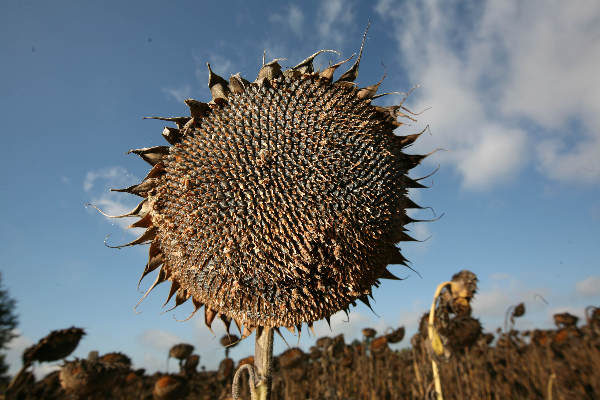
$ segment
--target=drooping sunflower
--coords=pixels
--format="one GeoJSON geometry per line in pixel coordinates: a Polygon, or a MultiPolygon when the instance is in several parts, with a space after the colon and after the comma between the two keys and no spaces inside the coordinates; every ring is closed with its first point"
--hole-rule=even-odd
{"type": "Polygon", "coordinates": [[[413,221],[406,214],[407,208],[420,208],[407,197],[407,189],[424,187],[406,175],[426,156],[403,153],[421,133],[398,137],[393,131],[402,124],[397,118],[411,118],[403,105],[384,107],[373,104],[380,82],[364,88],[355,86],[365,38],[353,66],[334,81],[334,71],[353,57],[330,66],[322,71],[314,71],[312,62],[323,50],[317,52],[290,69],[283,70],[277,59],[263,64],[255,81],[251,82],[236,74],[227,81],[208,67],[211,102],[205,103],[191,99],[185,100],[192,116],[172,118],[150,117],[175,123],[178,128],[166,127],[162,134],[170,145],[130,150],[152,165],[152,169],[140,184],[118,190],[144,198],[135,209],[121,217],[140,217],[131,227],[147,228],[141,237],[123,246],[149,243],[149,259],[141,278],[158,268],[157,277],[148,292],[161,282],[171,281],[167,303],[174,295],[176,306],[191,298],[196,310],[204,307],[206,325],[210,328],[216,316],[222,319],[228,330],[233,320],[246,337],[255,327],[298,327],[325,318],[361,300],[368,304],[372,289],[382,278],[397,279],[385,268],[390,264],[407,264],[396,245],[400,241],[414,240],[406,234],[405,225],[413,221]]]}

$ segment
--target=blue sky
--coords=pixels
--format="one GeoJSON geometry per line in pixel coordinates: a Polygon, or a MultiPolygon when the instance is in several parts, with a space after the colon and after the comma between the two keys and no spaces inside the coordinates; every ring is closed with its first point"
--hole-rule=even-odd
{"type": "MultiPolygon", "coordinates": [[[[440,165],[440,171],[426,181],[432,188],[412,193],[414,200],[446,215],[437,222],[410,226],[414,236],[426,242],[400,244],[420,276],[396,266],[393,271],[407,280],[385,282],[374,294],[376,315],[363,306],[355,308],[346,323],[344,314],[334,316],[331,333],[325,322],[316,323],[317,335],[343,333],[351,341],[365,325],[383,329],[403,325],[413,330],[421,313],[426,309],[436,285],[465,267],[480,277],[480,293],[474,301],[475,313],[490,331],[500,325],[507,306],[525,301],[528,311],[518,327],[550,326],[552,313],[565,309],[581,316],[585,305],[600,303],[600,265],[596,255],[600,236],[600,55],[600,5],[594,2],[528,1],[405,2],[388,0],[368,2],[334,0],[285,3],[229,1],[211,2],[81,2],[69,1],[39,2],[4,0],[0,17],[0,114],[5,165],[1,173],[0,268],[4,284],[18,303],[20,337],[12,342],[8,357],[13,371],[20,367],[20,351],[52,330],[76,325],[88,331],[74,355],[84,357],[90,350],[127,352],[137,367],[164,371],[168,347],[181,340],[195,345],[204,365],[212,369],[223,354],[216,337],[203,327],[201,316],[181,323],[192,307],[189,303],[168,314],[161,311],[169,287],[161,285],[133,312],[141,293],[135,288],[146,261],[147,248],[109,249],[102,242],[122,243],[134,237],[124,224],[110,221],[83,204],[92,202],[111,214],[134,207],[136,198],[107,190],[135,183],[147,173],[147,165],[126,150],[162,144],[162,122],[141,119],[150,115],[177,116],[189,113],[182,99],[208,100],[206,61],[223,77],[238,72],[253,81],[265,49],[269,58],[287,57],[284,66],[291,66],[322,47],[339,50],[344,58],[356,52],[369,18],[372,22],[357,84],[367,87],[387,72],[382,91],[405,91],[420,84],[407,103],[414,111],[426,110],[415,124],[398,129],[399,134],[415,133],[428,124],[431,130],[413,147],[416,153],[442,148],[413,173],[423,176],[440,165]]],[[[252,338],[231,351],[238,359],[252,353],[252,338]]],[[[317,66],[339,58],[326,54],[317,60],[317,66]]],[[[396,104],[401,97],[388,95],[380,104],[396,104]]],[[[300,344],[307,348],[314,339],[303,335],[300,344]]],[[[424,218],[433,217],[427,209],[416,215],[424,218]]],[[[51,366],[37,367],[38,374],[48,371],[51,366]]],[[[149,276],[140,290],[151,284],[149,276]]],[[[285,347],[280,339],[276,351],[285,347]]]]}

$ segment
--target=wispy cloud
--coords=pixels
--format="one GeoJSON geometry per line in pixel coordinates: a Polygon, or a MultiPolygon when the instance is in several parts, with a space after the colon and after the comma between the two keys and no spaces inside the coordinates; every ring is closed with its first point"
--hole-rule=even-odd
{"type": "Polygon", "coordinates": [[[141,366],[147,370],[147,372],[151,374],[157,371],[167,371],[166,357],[171,347],[176,344],[184,342],[181,338],[174,334],[166,331],[155,329],[145,331],[137,337],[137,341],[145,348],[143,358],[141,361],[141,366]]]}
{"type": "Polygon", "coordinates": [[[138,338],[140,343],[145,346],[153,349],[163,351],[168,351],[174,345],[183,341],[180,338],[173,334],[172,333],[160,330],[148,330],[141,334],[138,338]]]}
{"type": "Polygon", "coordinates": [[[600,69],[600,49],[591,38],[600,38],[600,25],[592,23],[600,18],[600,3],[581,3],[574,5],[559,1],[522,3],[516,0],[462,4],[437,1],[405,3],[389,0],[380,0],[374,8],[382,18],[392,20],[396,28],[395,35],[401,59],[412,81],[422,84],[416,108],[433,107],[422,118],[432,125],[433,137],[424,136],[419,148],[443,147],[450,151],[435,156],[453,164],[462,177],[464,186],[473,189],[484,189],[515,176],[527,162],[533,162],[543,174],[553,179],[586,182],[600,182],[600,84],[592,72],[600,69]],[[575,134],[570,124],[577,120],[579,126],[575,134]]]}
{"type": "Polygon", "coordinates": [[[291,4],[285,8],[281,13],[273,13],[269,15],[269,20],[274,23],[282,24],[290,28],[296,35],[301,36],[303,31],[304,15],[301,9],[295,5],[291,4]]]}
{"type": "Polygon", "coordinates": [[[192,93],[192,87],[188,84],[183,85],[183,86],[175,88],[162,88],[162,91],[170,98],[178,102],[183,102],[183,100],[190,98],[192,93]]]}
{"type": "Polygon", "coordinates": [[[560,294],[547,287],[531,285],[507,274],[491,274],[491,287],[487,285],[481,285],[480,291],[475,296],[472,303],[474,316],[481,319],[486,331],[491,331],[498,327],[503,327],[507,310],[511,307],[523,302],[526,308],[526,315],[518,319],[517,323],[518,329],[527,329],[538,327],[550,326],[549,307],[548,300],[553,303],[560,301],[560,294]]]}
{"type": "Polygon", "coordinates": [[[329,0],[321,2],[317,14],[316,26],[317,32],[324,43],[328,43],[340,49],[346,37],[347,29],[354,22],[354,7],[353,2],[341,0],[329,0]]]}
{"type": "MultiPolygon", "coordinates": [[[[122,215],[133,209],[137,203],[132,197],[122,193],[109,192],[109,188],[120,187],[127,187],[139,182],[137,178],[123,167],[117,166],[114,166],[88,172],[83,183],[83,189],[91,197],[89,202],[100,209],[105,213],[109,215],[122,215]]],[[[110,221],[125,230],[135,219],[127,218],[112,219],[105,217],[110,221]]],[[[137,236],[142,231],[139,229],[127,229],[127,232],[137,236]]]]}
{"type": "Polygon", "coordinates": [[[202,82],[208,82],[208,70],[206,64],[207,61],[209,62],[213,71],[217,74],[227,79],[228,79],[230,75],[235,73],[233,70],[234,66],[234,62],[228,57],[218,54],[214,53],[209,55],[208,60],[203,60],[197,57],[195,58],[196,68],[196,75],[198,79],[202,82]]]}
{"type": "Polygon", "coordinates": [[[89,192],[92,190],[99,180],[108,182],[112,185],[117,185],[115,186],[130,184],[136,178],[124,168],[119,166],[112,166],[93,171],[89,171],[84,179],[83,186],[84,191],[89,192]]]}
{"type": "Polygon", "coordinates": [[[531,287],[509,276],[504,279],[496,279],[493,287],[482,290],[477,293],[473,300],[473,308],[475,315],[483,317],[493,320],[502,320],[508,307],[515,305],[521,302],[525,302],[529,312],[540,311],[546,309],[546,304],[536,299],[540,296],[544,298],[550,298],[550,289],[542,287],[531,287]]]}
{"type": "Polygon", "coordinates": [[[583,280],[576,283],[576,293],[581,296],[588,297],[600,296],[600,276],[590,276],[583,280]]]}

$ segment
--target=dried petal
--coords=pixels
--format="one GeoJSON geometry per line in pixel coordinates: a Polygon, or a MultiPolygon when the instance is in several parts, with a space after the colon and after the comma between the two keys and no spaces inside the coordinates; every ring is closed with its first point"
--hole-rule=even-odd
{"type": "Polygon", "coordinates": [[[314,72],[313,63],[314,58],[319,55],[325,52],[334,53],[339,55],[339,52],[332,50],[328,50],[324,49],[316,52],[302,61],[291,69],[298,71],[303,74],[308,74],[314,72]]]}
{"type": "Polygon", "coordinates": [[[184,101],[190,109],[191,115],[196,122],[207,116],[210,112],[210,108],[208,104],[190,98],[184,101]]]}
{"type": "Polygon", "coordinates": [[[169,146],[156,146],[154,147],[135,149],[129,150],[127,154],[133,153],[140,156],[143,160],[147,162],[153,166],[160,161],[167,155],[169,154],[169,146]]]}
{"type": "Polygon", "coordinates": [[[355,62],[350,69],[340,76],[337,82],[344,81],[353,82],[358,76],[358,71],[366,39],[367,33],[370,25],[370,21],[364,33],[361,45],[358,56],[355,62]]]}
{"type": "Polygon", "coordinates": [[[241,77],[240,73],[231,76],[229,82],[229,87],[232,93],[239,94],[243,93],[246,89],[252,83],[241,77]]]}
{"type": "Polygon", "coordinates": [[[172,145],[174,145],[180,142],[181,142],[183,136],[180,130],[175,128],[165,127],[163,130],[162,135],[165,139],[166,141],[172,145]]]}
{"type": "Polygon", "coordinates": [[[214,73],[211,68],[209,63],[207,63],[207,67],[209,72],[209,78],[208,85],[210,89],[212,96],[212,102],[219,98],[225,100],[226,100],[230,92],[228,86],[228,84],[226,80],[220,76],[214,73]]]}

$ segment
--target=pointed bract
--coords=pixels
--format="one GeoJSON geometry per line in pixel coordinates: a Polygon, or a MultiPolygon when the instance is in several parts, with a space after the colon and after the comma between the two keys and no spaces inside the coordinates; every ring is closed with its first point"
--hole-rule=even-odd
{"type": "Polygon", "coordinates": [[[231,76],[229,82],[229,87],[232,93],[236,94],[240,94],[245,92],[246,88],[250,86],[251,82],[248,81],[242,77],[241,78],[240,72],[236,74],[231,76]]]}
{"type": "Polygon", "coordinates": [[[380,277],[384,279],[395,280],[402,280],[402,278],[400,278],[391,273],[389,270],[385,269],[384,270],[380,277]]]}
{"type": "Polygon", "coordinates": [[[334,53],[339,55],[338,51],[332,50],[328,50],[324,49],[316,52],[310,56],[305,59],[295,66],[290,69],[295,70],[303,74],[308,74],[314,72],[313,61],[317,56],[325,52],[334,53]]]}
{"type": "Polygon", "coordinates": [[[139,300],[135,306],[134,305],[134,310],[136,310],[139,305],[148,295],[156,286],[163,282],[167,279],[167,274],[163,268],[161,268],[154,282],[139,300]]]}
{"type": "Polygon", "coordinates": [[[197,122],[208,115],[210,111],[210,108],[208,104],[189,98],[184,101],[188,106],[190,108],[190,112],[193,119],[197,122]]]}
{"type": "Polygon", "coordinates": [[[209,78],[208,85],[212,95],[212,100],[213,102],[217,99],[227,100],[229,93],[228,83],[225,79],[218,75],[213,72],[211,68],[209,63],[207,63],[207,67],[209,72],[209,78]]]}
{"type": "Polygon", "coordinates": [[[128,226],[128,228],[147,228],[152,225],[152,219],[150,214],[147,214],[147,215],[134,223],[128,226]]]}
{"type": "Polygon", "coordinates": [[[141,236],[134,240],[128,243],[122,245],[116,246],[111,246],[105,243],[106,246],[110,248],[120,248],[127,247],[148,242],[152,240],[156,237],[157,229],[155,226],[151,226],[153,227],[148,228],[141,236]]]}
{"type": "Polygon", "coordinates": [[[154,119],[158,120],[174,122],[177,125],[178,129],[183,129],[184,125],[192,118],[188,117],[158,117],[154,116],[152,117],[145,117],[142,119],[154,119]]]}
{"type": "Polygon", "coordinates": [[[208,328],[212,331],[212,329],[211,327],[214,320],[217,314],[217,312],[207,307],[205,307],[205,323],[208,328]]]}
{"type": "Polygon", "coordinates": [[[338,68],[345,63],[351,60],[355,55],[354,53],[353,55],[348,58],[328,67],[324,71],[320,73],[320,77],[325,81],[327,82],[331,82],[336,69],[338,68]]]}
{"type": "Polygon", "coordinates": [[[168,296],[166,300],[163,305],[163,307],[166,306],[172,297],[178,290],[180,287],[179,283],[177,281],[173,280],[171,286],[168,296]]]}
{"type": "Polygon", "coordinates": [[[169,152],[170,146],[156,146],[154,147],[145,148],[137,149],[132,149],[128,151],[128,154],[133,153],[141,157],[145,161],[149,163],[149,164],[153,166],[164,158],[169,152]]]}
{"type": "Polygon", "coordinates": [[[337,82],[342,81],[353,82],[358,76],[359,65],[361,60],[364,47],[366,40],[367,34],[370,24],[370,22],[364,33],[360,49],[357,58],[355,62],[350,69],[340,76],[337,82]]]}
{"type": "Polygon", "coordinates": [[[139,184],[130,186],[130,187],[119,189],[110,189],[111,191],[118,192],[124,192],[137,195],[141,197],[147,197],[149,191],[156,187],[159,183],[158,179],[152,178],[146,180],[139,184]]]}
{"type": "Polygon", "coordinates": [[[279,58],[281,59],[276,59],[266,64],[260,69],[257,77],[254,83],[262,84],[266,81],[263,80],[267,79],[269,81],[277,78],[282,76],[282,71],[281,67],[278,62],[285,59],[279,58]]]}
{"type": "Polygon", "coordinates": [[[385,74],[380,81],[373,85],[360,89],[357,93],[357,97],[360,99],[370,99],[374,97],[379,87],[385,78],[385,74]]]}
{"type": "Polygon", "coordinates": [[[100,213],[104,216],[108,218],[119,218],[134,217],[138,217],[142,218],[146,216],[150,209],[149,203],[148,203],[147,199],[143,199],[134,209],[129,212],[125,214],[112,216],[105,213],[100,209],[96,206],[90,203],[86,204],[96,209],[100,213]]]}
{"type": "Polygon", "coordinates": [[[173,128],[169,127],[165,127],[163,130],[162,135],[163,137],[169,144],[174,145],[181,142],[183,136],[180,130],[180,129],[173,128]]]}

